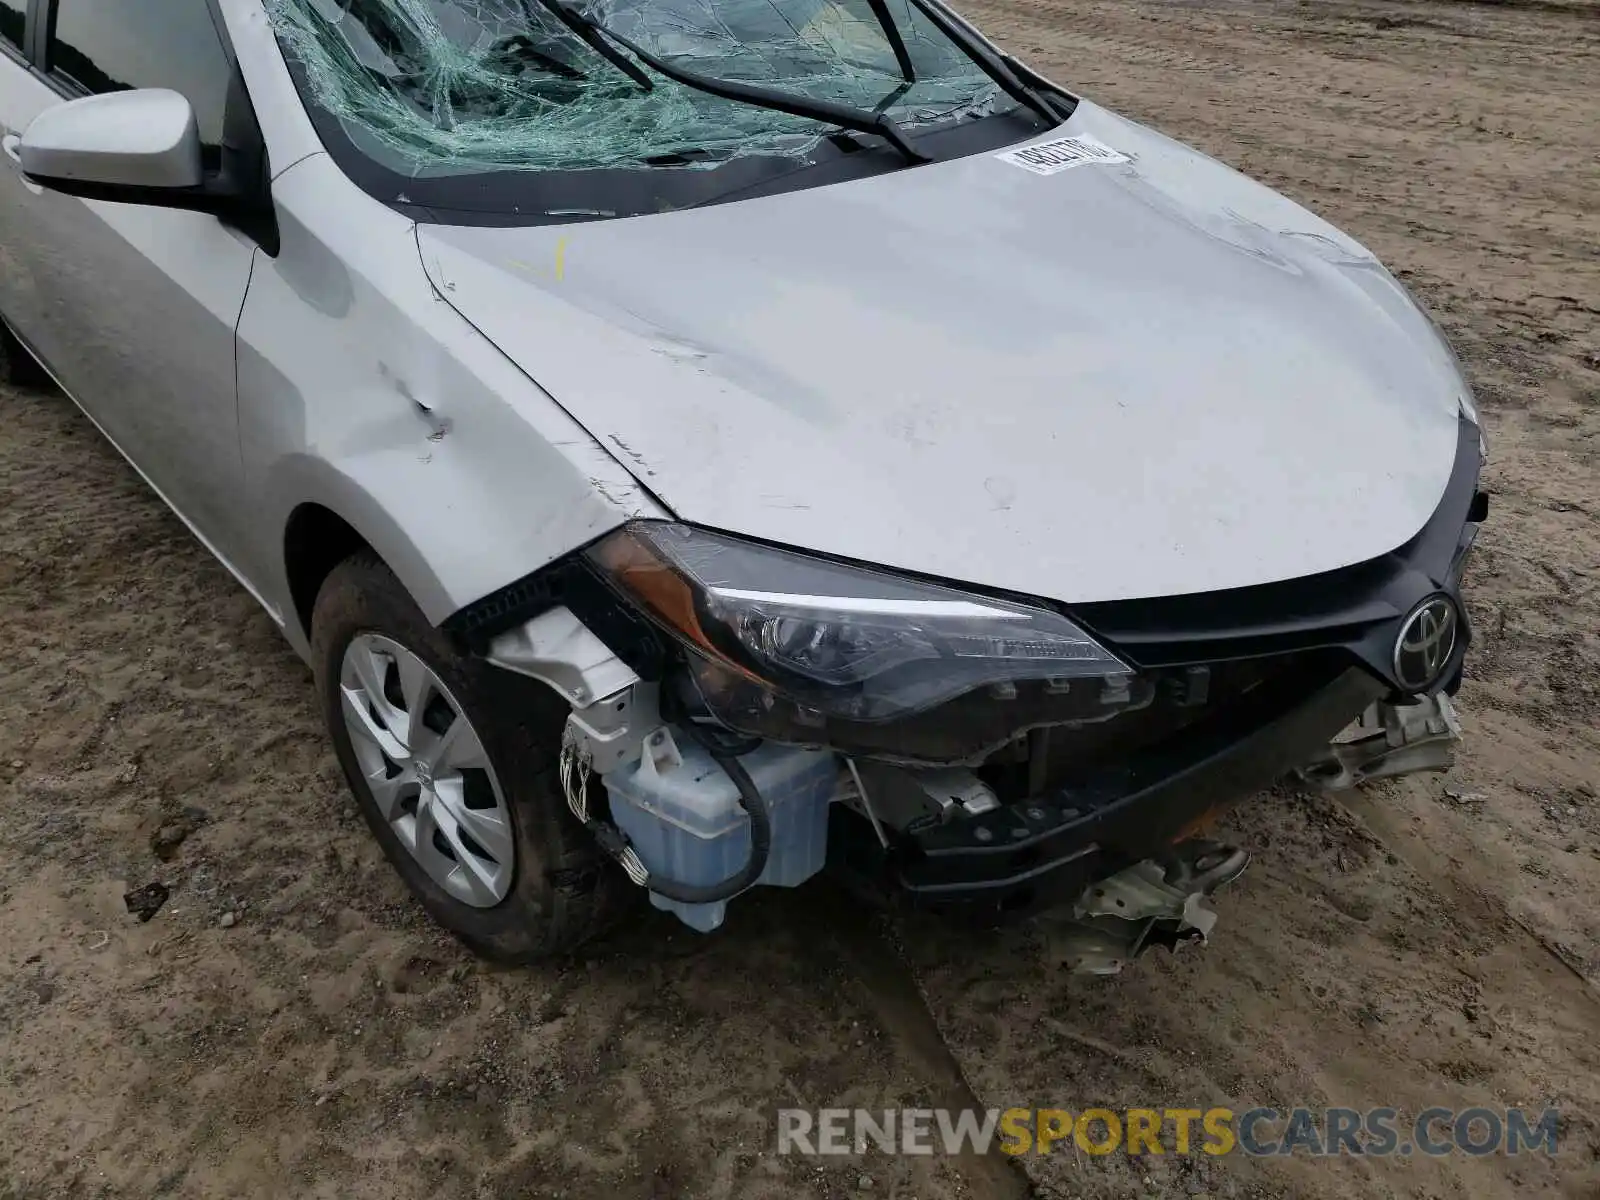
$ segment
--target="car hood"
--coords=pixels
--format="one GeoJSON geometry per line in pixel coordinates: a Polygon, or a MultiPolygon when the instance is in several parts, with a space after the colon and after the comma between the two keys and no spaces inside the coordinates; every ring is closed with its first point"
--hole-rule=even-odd
{"type": "Polygon", "coordinates": [[[686,521],[944,578],[1078,602],[1190,593],[1302,577],[1382,555],[1415,535],[1438,505],[1454,463],[1463,381],[1432,325],[1369,252],[1299,206],[1173,140],[1084,102],[1055,137],[1088,132],[1129,158],[1040,175],[990,153],[850,182],[675,213],[549,228],[418,227],[421,258],[438,291],[686,521]]]}

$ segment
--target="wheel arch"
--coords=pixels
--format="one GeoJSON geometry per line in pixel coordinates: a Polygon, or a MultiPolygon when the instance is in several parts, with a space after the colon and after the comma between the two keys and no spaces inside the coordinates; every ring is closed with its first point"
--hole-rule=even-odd
{"type": "Polygon", "coordinates": [[[276,522],[280,598],[285,632],[301,654],[309,649],[311,616],[319,589],[330,571],[352,554],[365,550],[376,556],[392,571],[430,621],[437,624],[459,606],[423,547],[398,524],[383,502],[355,479],[323,460],[297,455],[280,463],[271,493],[280,498],[272,507],[280,516],[276,522]]]}
{"type": "Polygon", "coordinates": [[[299,505],[290,513],[283,535],[283,558],[290,603],[289,619],[300,636],[309,640],[314,606],[322,583],[338,564],[362,550],[377,553],[366,538],[336,512],[320,503],[306,502],[299,505]]]}

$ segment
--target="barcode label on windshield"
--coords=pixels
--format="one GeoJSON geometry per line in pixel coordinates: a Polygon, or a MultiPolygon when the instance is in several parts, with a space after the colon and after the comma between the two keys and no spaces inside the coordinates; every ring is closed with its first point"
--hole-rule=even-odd
{"type": "Polygon", "coordinates": [[[1041,175],[1051,175],[1070,168],[1091,163],[1123,163],[1131,161],[1129,157],[1088,134],[1079,134],[1004,152],[995,157],[1041,175]]]}

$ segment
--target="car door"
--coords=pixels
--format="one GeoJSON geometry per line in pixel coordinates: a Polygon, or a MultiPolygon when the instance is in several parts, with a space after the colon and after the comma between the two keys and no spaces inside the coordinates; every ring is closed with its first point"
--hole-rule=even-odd
{"type": "MultiPolygon", "coordinates": [[[[251,565],[237,560],[247,547],[235,387],[235,334],[256,248],[250,237],[207,214],[138,205],[87,201],[36,188],[18,176],[14,145],[9,140],[0,235],[22,283],[6,285],[0,299],[7,319],[74,399],[225,562],[246,573],[251,565]]],[[[195,111],[207,161],[217,161],[236,69],[220,18],[205,0],[36,0],[33,41],[39,52],[36,70],[15,72],[7,62],[1,119],[14,134],[44,108],[86,95],[127,88],[167,87],[185,94],[195,111]]],[[[231,102],[249,105],[239,84],[231,102]]]]}
{"type": "Polygon", "coordinates": [[[30,270],[15,249],[27,243],[30,200],[40,189],[24,181],[17,172],[16,147],[21,132],[39,109],[35,98],[40,89],[32,75],[29,50],[32,30],[28,20],[29,0],[0,0],[0,147],[6,157],[0,160],[0,317],[15,325],[14,314],[37,308],[30,270]]]}

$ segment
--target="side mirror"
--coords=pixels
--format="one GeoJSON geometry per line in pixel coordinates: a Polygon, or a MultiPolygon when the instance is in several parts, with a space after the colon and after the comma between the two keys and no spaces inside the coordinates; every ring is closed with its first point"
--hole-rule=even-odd
{"type": "Polygon", "coordinates": [[[24,177],[36,186],[87,200],[150,206],[209,214],[253,238],[270,256],[279,253],[279,229],[271,195],[267,154],[242,79],[236,74],[229,94],[225,133],[212,163],[203,152],[196,116],[187,98],[174,90],[154,88],[118,91],[74,100],[43,110],[16,140],[7,136],[5,151],[16,159],[24,177]]]}
{"type": "Polygon", "coordinates": [[[41,112],[23,133],[17,149],[23,173],[42,186],[89,198],[173,206],[174,192],[194,192],[204,185],[200,140],[194,111],[185,96],[168,89],[139,89],[92,96],[60,104],[41,112]]]}

